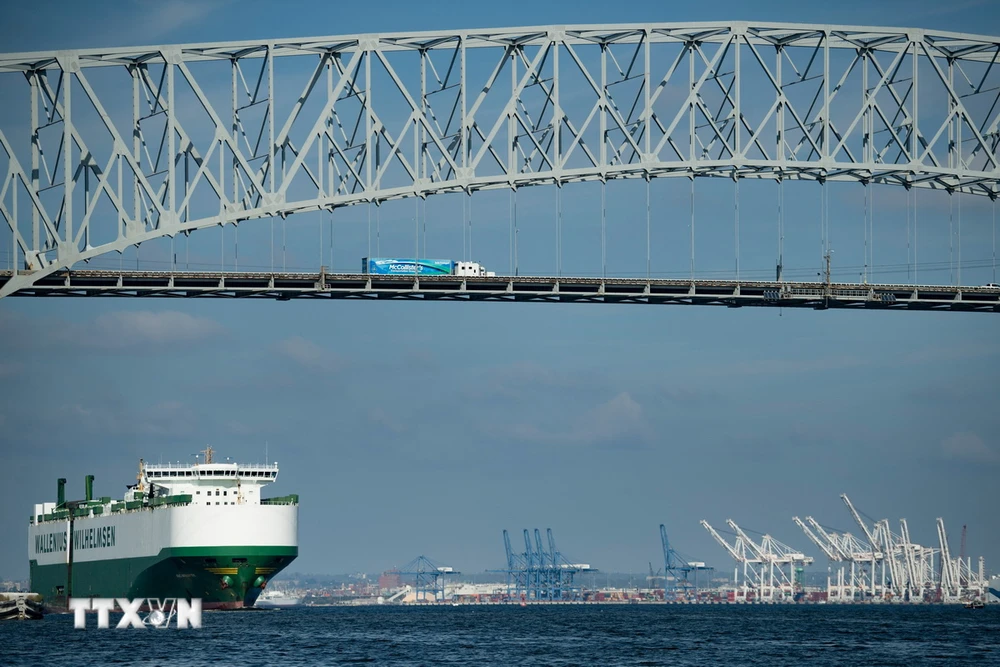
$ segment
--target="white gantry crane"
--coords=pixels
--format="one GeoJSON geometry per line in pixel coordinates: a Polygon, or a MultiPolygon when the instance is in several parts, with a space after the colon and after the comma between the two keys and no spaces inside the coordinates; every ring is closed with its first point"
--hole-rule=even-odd
{"type": "Polygon", "coordinates": [[[796,595],[803,590],[802,583],[795,575],[813,562],[813,558],[775,539],[768,534],[764,534],[759,543],[754,540],[734,521],[727,519],[727,523],[736,535],[735,545],[730,545],[703,519],[702,524],[736,561],[743,564],[744,575],[742,588],[737,587],[737,597],[745,601],[749,599],[748,593],[750,589],[754,590],[756,602],[777,602],[794,600],[796,595]]]}
{"type": "Polygon", "coordinates": [[[797,517],[793,517],[793,521],[799,526],[810,540],[819,547],[831,562],[840,564],[836,569],[836,584],[832,573],[828,574],[827,589],[827,601],[832,602],[855,602],[859,593],[863,596],[871,587],[870,572],[866,566],[871,561],[871,547],[862,543],[848,533],[841,534],[826,529],[810,516],[805,518],[808,525],[797,517]],[[845,571],[849,563],[849,572],[845,571]]]}
{"type": "Polygon", "coordinates": [[[699,522],[710,534],[729,554],[738,564],[734,569],[734,597],[736,602],[747,602],[750,598],[749,592],[753,590],[755,598],[759,596],[759,587],[761,579],[761,563],[750,546],[738,535],[735,542],[732,546],[704,519],[699,522]],[[740,566],[742,563],[743,576],[741,585],[739,574],[740,566]]]}
{"type": "MultiPolygon", "coordinates": [[[[943,518],[936,519],[939,547],[923,546],[912,539],[906,518],[899,519],[899,533],[893,532],[888,519],[866,521],[845,493],[841,498],[864,535],[864,541],[849,533],[824,527],[812,517],[792,517],[793,521],[828,560],[827,601],[844,603],[863,602],[923,603],[937,601],[947,603],[986,601],[989,588],[984,559],[980,556],[974,569],[972,557],[965,556],[965,531],[963,526],[962,545],[958,558],[952,556],[943,518]]],[[[739,602],[779,602],[795,600],[804,589],[802,578],[798,576],[813,559],[766,534],[756,540],[730,518],[726,523],[736,538],[732,545],[704,520],[700,522],[738,564],[734,571],[735,600],[739,602]]]]}

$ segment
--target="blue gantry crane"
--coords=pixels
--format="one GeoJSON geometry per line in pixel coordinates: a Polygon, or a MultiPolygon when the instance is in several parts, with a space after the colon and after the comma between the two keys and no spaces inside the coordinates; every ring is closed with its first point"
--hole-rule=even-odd
{"type": "Polygon", "coordinates": [[[443,601],[445,596],[444,590],[446,576],[462,574],[451,567],[439,565],[422,554],[400,568],[393,570],[393,574],[398,574],[402,578],[412,577],[416,601],[443,601]]]}
{"type": "Polygon", "coordinates": [[[680,594],[697,597],[698,589],[698,572],[703,571],[710,571],[715,569],[706,566],[704,562],[694,561],[681,554],[671,546],[664,524],[660,524],[660,533],[665,566],[664,571],[665,581],[664,594],[666,599],[675,598],[680,594]],[[694,573],[693,584],[689,577],[690,573],[694,573]]]}
{"type": "Polygon", "coordinates": [[[580,572],[596,570],[587,564],[573,563],[566,559],[557,548],[551,527],[546,530],[547,544],[543,543],[541,532],[536,528],[533,532],[534,541],[528,529],[523,530],[525,550],[519,553],[514,551],[507,529],[503,531],[503,536],[507,566],[506,570],[498,571],[505,574],[508,596],[525,600],[572,600],[579,599],[581,591],[574,581],[575,575],[580,572]]]}

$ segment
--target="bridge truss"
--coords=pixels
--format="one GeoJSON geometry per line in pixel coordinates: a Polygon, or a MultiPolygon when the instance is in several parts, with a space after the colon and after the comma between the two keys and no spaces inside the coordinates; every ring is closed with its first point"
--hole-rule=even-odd
{"type": "Polygon", "coordinates": [[[996,198],[1000,173],[1000,38],[912,29],[732,22],[726,23],[551,26],[490,30],[379,34],[0,55],[0,213],[10,233],[12,270],[2,277],[0,295],[43,293],[45,284],[69,281],[67,270],[85,261],[152,240],[256,219],[437,194],[627,178],[696,177],[877,183],[996,198]]]}

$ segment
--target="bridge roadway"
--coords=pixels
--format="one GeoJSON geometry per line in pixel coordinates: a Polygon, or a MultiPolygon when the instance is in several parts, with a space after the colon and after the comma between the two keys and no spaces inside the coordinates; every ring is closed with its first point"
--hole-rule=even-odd
{"type": "MultiPolygon", "coordinates": [[[[1000,288],[811,282],[612,278],[533,276],[466,277],[446,276],[401,276],[325,273],[199,272],[80,270],[50,274],[10,296],[213,297],[291,299],[400,299],[531,302],[673,304],[827,309],[832,308],[908,310],[935,310],[1000,313],[1000,288]]],[[[11,279],[13,271],[0,271],[0,288],[11,279]]]]}

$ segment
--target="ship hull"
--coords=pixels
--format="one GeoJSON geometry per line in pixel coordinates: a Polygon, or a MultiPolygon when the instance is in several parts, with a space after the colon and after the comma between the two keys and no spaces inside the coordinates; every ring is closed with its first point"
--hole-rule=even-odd
{"type": "Polygon", "coordinates": [[[237,609],[252,606],[271,578],[297,558],[297,504],[217,506],[193,504],[179,507],[136,510],[74,519],[71,526],[68,521],[43,521],[29,526],[29,565],[32,590],[41,594],[49,611],[66,610],[68,598],[104,597],[133,599],[201,598],[203,609],[237,609]]]}
{"type": "Polygon", "coordinates": [[[71,579],[67,563],[40,565],[35,562],[29,563],[32,588],[44,596],[49,611],[65,611],[67,584],[72,597],[87,598],[91,597],[136,599],[201,598],[203,609],[238,609],[252,606],[268,581],[297,557],[297,547],[211,547],[165,548],[155,556],[73,563],[71,579]]]}

